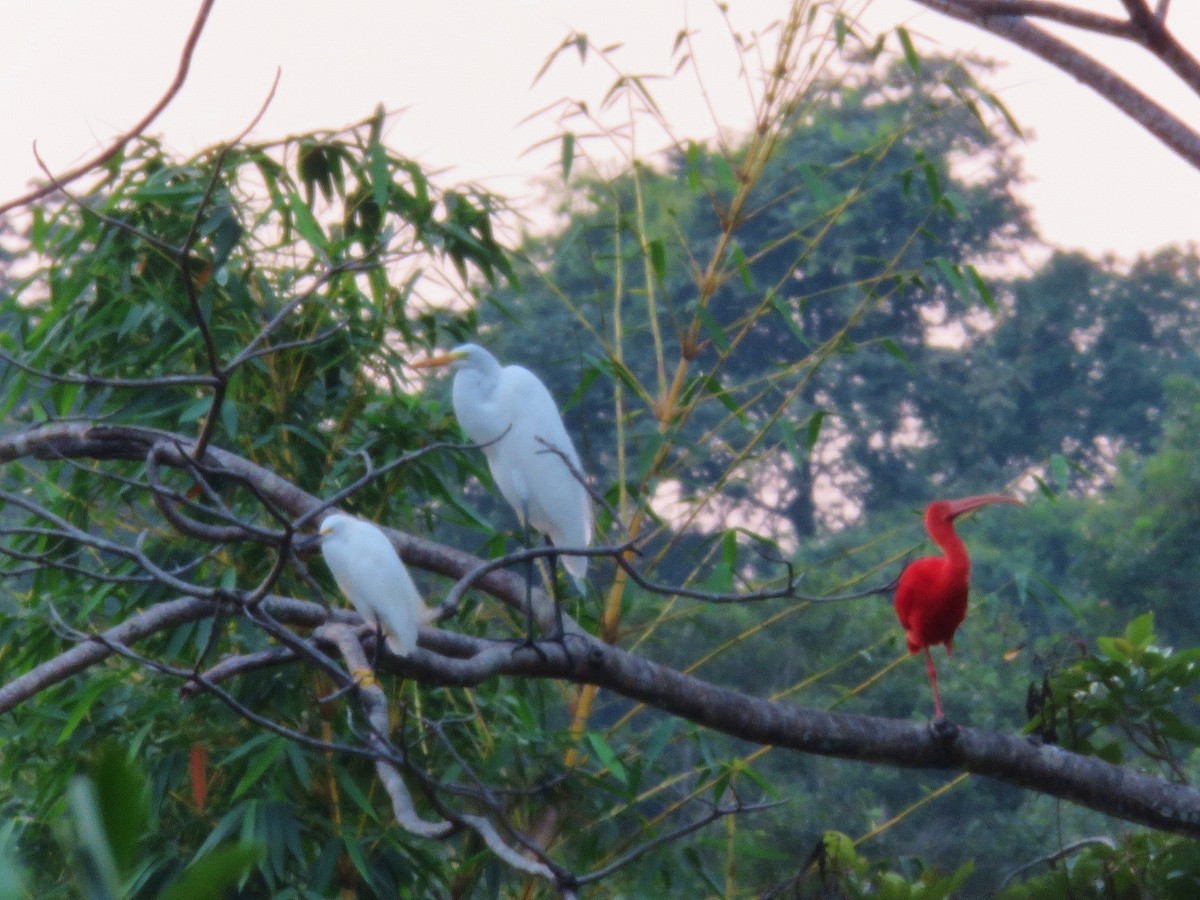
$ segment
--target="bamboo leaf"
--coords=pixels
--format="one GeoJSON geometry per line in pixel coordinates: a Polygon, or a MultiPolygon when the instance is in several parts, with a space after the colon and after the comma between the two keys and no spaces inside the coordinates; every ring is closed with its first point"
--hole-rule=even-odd
{"type": "Polygon", "coordinates": [[[806,429],[806,445],[809,452],[813,450],[819,438],[820,432],[824,421],[827,416],[827,412],[823,410],[817,410],[810,417],[806,429]]]}
{"type": "Polygon", "coordinates": [[[883,338],[880,343],[884,350],[900,362],[908,370],[915,375],[918,371],[916,367],[911,361],[908,356],[900,345],[890,338],[883,338]]]}
{"type": "Polygon", "coordinates": [[[293,191],[288,191],[288,204],[292,214],[292,220],[300,236],[311,246],[317,249],[323,250],[327,247],[328,241],[322,229],[309,207],[298,194],[293,191]]]}
{"type": "Polygon", "coordinates": [[[265,855],[267,849],[260,843],[248,843],[216,848],[188,867],[181,876],[159,895],[159,900],[222,900],[234,888],[265,855]]]}
{"type": "Polygon", "coordinates": [[[980,274],[974,265],[968,264],[965,269],[975,289],[984,305],[994,314],[998,313],[998,309],[990,287],[984,278],[980,274]]]}
{"type": "Polygon", "coordinates": [[[575,133],[567,132],[562,135],[561,142],[561,154],[560,159],[562,172],[562,176],[564,183],[569,180],[575,155],[576,141],[575,133]]]}
{"type": "Polygon", "coordinates": [[[661,239],[655,239],[648,242],[647,248],[653,272],[657,281],[661,283],[665,280],[666,268],[666,254],[664,245],[661,239]]]}
{"type": "Polygon", "coordinates": [[[896,29],[897,35],[901,44],[906,62],[915,75],[921,75],[921,61],[913,42],[910,34],[906,28],[901,26],[896,29]]]}
{"type": "Polygon", "coordinates": [[[696,315],[704,329],[717,347],[723,352],[728,353],[733,349],[725,330],[717,321],[707,307],[701,306],[697,308],[696,315]]]}
{"type": "Polygon", "coordinates": [[[269,768],[273,765],[283,752],[283,742],[276,738],[253,759],[231,796],[230,800],[236,800],[244,794],[260,780],[269,768]]]}
{"type": "Polygon", "coordinates": [[[623,784],[628,784],[628,774],[624,766],[611,746],[600,734],[589,730],[586,734],[588,743],[601,765],[617,780],[623,784]]]}

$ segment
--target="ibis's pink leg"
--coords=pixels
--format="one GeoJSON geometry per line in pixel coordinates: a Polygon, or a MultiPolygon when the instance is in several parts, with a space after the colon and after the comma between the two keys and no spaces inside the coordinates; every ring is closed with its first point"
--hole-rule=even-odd
{"type": "Polygon", "coordinates": [[[925,651],[928,675],[932,688],[935,704],[935,718],[943,718],[943,713],[938,686],[937,674],[930,649],[927,645],[925,651]]]}

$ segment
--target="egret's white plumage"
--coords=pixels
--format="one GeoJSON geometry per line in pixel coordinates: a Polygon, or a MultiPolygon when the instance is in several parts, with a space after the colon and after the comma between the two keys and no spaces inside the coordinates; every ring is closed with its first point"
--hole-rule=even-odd
{"type": "Polygon", "coordinates": [[[320,527],[322,554],[340,589],[367,623],[374,627],[378,623],[385,635],[388,648],[396,655],[405,656],[416,648],[418,627],[427,617],[427,610],[415,584],[386,535],[373,524],[342,514],[331,514],[323,520],[320,527]]]}
{"type": "MultiPolygon", "coordinates": [[[[492,354],[476,344],[467,344],[417,365],[421,367],[450,364],[455,374],[452,393],[454,411],[462,429],[472,441],[482,445],[497,487],[524,523],[527,513],[529,526],[547,535],[556,547],[585,547],[591,543],[593,523],[590,498],[576,473],[583,474],[580,462],[553,398],[541,380],[526,368],[515,365],[502,366],[492,354]]],[[[582,592],[587,566],[587,557],[564,555],[561,561],[582,592]]]]}

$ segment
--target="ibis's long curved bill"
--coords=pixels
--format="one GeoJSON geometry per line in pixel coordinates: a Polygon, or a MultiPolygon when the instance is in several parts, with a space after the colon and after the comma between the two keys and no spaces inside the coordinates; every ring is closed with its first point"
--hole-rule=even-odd
{"type": "Polygon", "coordinates": [[[986,505],[998,503],[1003,503],[1015,505],[1025,505],[1019,500],[1005,495],[995,494],[984,494],[948,501],[949,515],[951,519],[986,505]]]}

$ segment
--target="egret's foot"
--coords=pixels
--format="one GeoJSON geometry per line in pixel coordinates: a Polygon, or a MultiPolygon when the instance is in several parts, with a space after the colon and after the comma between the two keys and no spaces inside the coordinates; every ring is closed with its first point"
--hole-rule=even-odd
{"type": "Polygon", "coordinates": [[[555,634],[548,636],[545,640],[548,642],[552,642],[560,645],[566,658],[568,665],[574,665],[574,658],[569,648],[568,639],[573,638],[586,644],[586,639],[583,635],[573,632],[568,632],[561,630],[555,634]]]}
{"type": "Polygon", "coordinates": [[[331,702],[343,696],[356,688],[366,688],[379,685],[374,674],[370,669],[352,669],[350,673],[353,680],[348,684],[323,697],[318,698],[318,702],[322,704],[331,702]]]}
{"type": "Polygon", "coordinates": [[[512,653],[514,656],[522,650],[528,649],[533,651],[544,662],[548,662],[549,659],[545,651],[538,645],[538,641],[530,635],[525,638],[514,646],[512,653]]]}
{"type": "Polygon", "coordinates": [[[929,724],[929,728],[931,735],[935,741],[941,744],[947,745],[953,742],[957,737],[959,733],[959,727],[943,715],[933,717],[929,724]]]}

